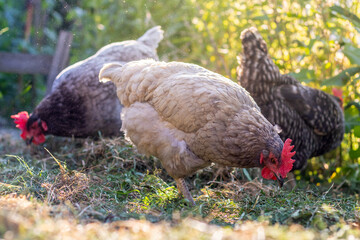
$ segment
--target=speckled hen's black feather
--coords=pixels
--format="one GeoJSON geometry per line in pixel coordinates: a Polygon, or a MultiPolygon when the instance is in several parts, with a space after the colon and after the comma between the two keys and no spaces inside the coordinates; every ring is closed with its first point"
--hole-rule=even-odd
{"type": "Polygon", "coordinates": [[[280,134],[282,139],[291,138],[295,147],[296,154],[293,170],[304,168],[309,158],[323,154],[339,146],[343,138],[344,130],[344,119],[343,112],[337,98],[319,90],[301,85],[297,80],[288,75],[282,75],[277,67],[268,55],[267,47],[265,42],[255,28],[251,28],[243,31],[241,35],[243,49],[243,53],[237,70],[239,83],[249,92],[261,109],[264,116],[273,124],[277,124],[283,130],[280,134]]]}

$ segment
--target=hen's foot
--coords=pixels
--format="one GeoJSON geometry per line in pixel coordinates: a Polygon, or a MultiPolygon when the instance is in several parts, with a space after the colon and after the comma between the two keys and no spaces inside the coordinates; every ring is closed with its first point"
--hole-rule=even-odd
{"type": "Polygon", "coordinates": [[[175,179],[178,188],[185,198],[189,200],[190,203],[194,206],[196,205],[195,202],[192,197],[187,187],[184,179],[182,178],[177,178],[179,179],[175,179]]]}

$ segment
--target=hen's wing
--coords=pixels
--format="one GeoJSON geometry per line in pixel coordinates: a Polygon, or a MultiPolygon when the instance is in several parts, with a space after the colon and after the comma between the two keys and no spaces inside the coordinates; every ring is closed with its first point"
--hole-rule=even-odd
{"type": "MultiPolygon", "coordinates": [[[[319,90],[307,87],[300,84],[287,84],[274,87],[273,92],[275,97],[283,100],[287,106],[295,110],[308,126],[310,126],[317,135],[323,136],[328,134],[339,127],[339,124],[343,124],[343,116],[341,108],[335,98],[319,90]]],[[[283,76],[286,77],[290,76],[283,76]]]]}

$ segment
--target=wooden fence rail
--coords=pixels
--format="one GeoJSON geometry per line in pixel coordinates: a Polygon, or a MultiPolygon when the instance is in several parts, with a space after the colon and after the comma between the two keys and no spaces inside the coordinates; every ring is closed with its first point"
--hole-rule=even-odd
{"type": "Polygon", "coordinates": [[[46,94],[50,93],[53,82],[58,74],[67,66],[69,58],[69,54],[72,41],[72,33],[65,31],[61,31],[58,38],[56,46],[55,54],[53,56],[47,55],[34,55],[30,54],[16,53],[0,52],[0,72],[16,73],[21,74],[43,74],[47,75],[47,89],[46,94]]]}

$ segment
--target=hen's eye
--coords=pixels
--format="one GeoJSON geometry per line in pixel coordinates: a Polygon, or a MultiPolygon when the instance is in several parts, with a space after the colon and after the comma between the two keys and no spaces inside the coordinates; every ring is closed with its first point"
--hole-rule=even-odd
{"type": "Polygon", "coordinates": [[[271,158],[271,162],[272,164],[276,164],[276,162],[275,158],[271,158]]]}

